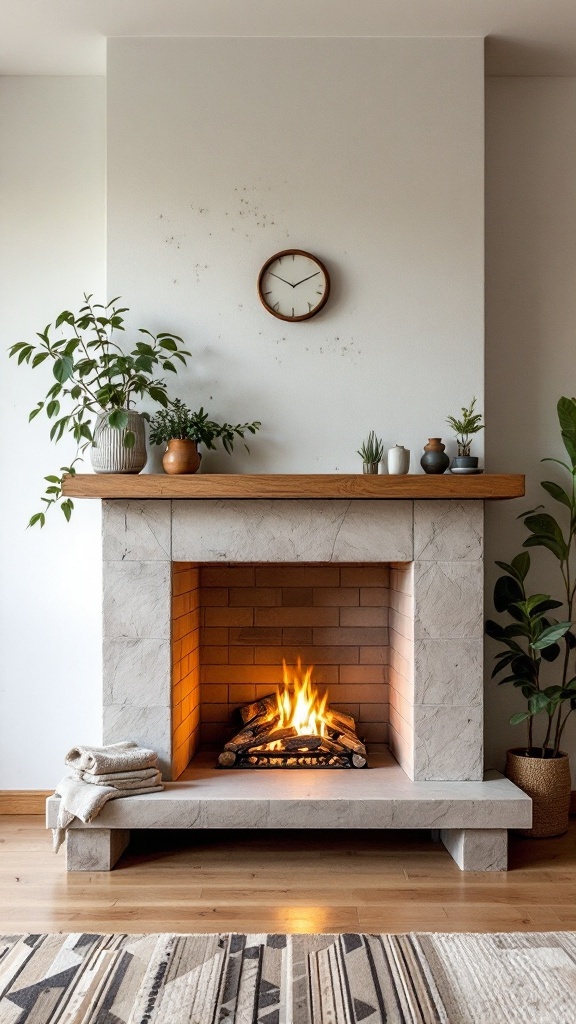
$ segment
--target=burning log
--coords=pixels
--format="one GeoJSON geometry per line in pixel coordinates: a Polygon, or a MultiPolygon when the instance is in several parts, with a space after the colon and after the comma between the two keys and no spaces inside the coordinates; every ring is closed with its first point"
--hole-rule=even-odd
{"type": "Polygon", "coordinates": [[[354,716],[327,707],[327,694],[321,696],[312,682],[310,669],[303,673],[300,661],[291,681],[284,664],[284,688],[277,694],[272,694],[239,708],[239,712],[243,727],[225,746],[218,759],[219,767],[284,767],[289,768],[308,767],[361,768],[367,765],[366,745],[357,737],[354,716]]]}

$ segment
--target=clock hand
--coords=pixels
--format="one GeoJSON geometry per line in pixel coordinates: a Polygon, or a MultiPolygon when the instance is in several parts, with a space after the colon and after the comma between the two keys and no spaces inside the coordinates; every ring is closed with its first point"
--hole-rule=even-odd
{"type": "Polygon", "coordinates": [[[294,288],[296,286],[289,282],[270,271],[269,272],[270,275],[275,277],[285,283],[294,288]]]}
{"type": "Polygon", "coordinates": [[[293,287],[297,287],[299,284],[303,283],[308,280],[319,274],[320,274],[320,270],[296,283],[293,287]]]}

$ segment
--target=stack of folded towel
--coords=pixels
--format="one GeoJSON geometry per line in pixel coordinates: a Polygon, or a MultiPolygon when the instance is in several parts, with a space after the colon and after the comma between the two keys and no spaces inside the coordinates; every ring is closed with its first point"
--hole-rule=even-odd
{"type": "Polygon", "coordinates": [[[79,746],[70,750],[65,759],[65,764],[72,770],[59,784],[55,792],[61,798],[57,826],[53,831],[54,848],[57,853],[65,838],[67,829],[76,817],[87,824],[95,818],[108,800],[161,791],[163,787],[156,753],[131,741],[100,747],[79,746]]]}

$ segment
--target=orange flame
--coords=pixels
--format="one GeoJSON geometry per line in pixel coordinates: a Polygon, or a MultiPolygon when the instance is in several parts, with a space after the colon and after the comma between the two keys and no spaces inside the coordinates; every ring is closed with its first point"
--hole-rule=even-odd
{"type": "Polygon", "coordinates": [[[311,735],[324,736],[326,732],[326,722],[324,718],[324,713],[327,702],[327,694],[321,697],[312,680],[313,667],[302,670],[301,658],[298,658],[296,667],[289,670],[284,660],[283,663],[283,687],[277,691],[277,706],[280,719],[278,728],[294,727],[299,735],[311,735]]]}

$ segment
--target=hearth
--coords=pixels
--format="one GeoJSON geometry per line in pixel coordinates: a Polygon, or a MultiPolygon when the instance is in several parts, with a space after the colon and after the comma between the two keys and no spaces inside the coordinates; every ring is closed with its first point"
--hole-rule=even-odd
{"type": "Polygon", "coordinates": [[[320,694],[313,681],[313,668],[303,669],[299,659],[296,668],[290,672],[283,662],[283,683],[281,688],[257,701],[242,706],[238,711],[243,727],[225,746],[218,758],[218,766],[224,768],[288,769],[301,768],[362,768],[367,766],[367,755],[365,745],[357,736],[355,719],[349,714],[332,709],[328,704],[328,693],[320,694]]]}

